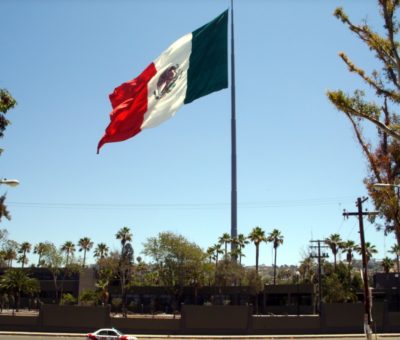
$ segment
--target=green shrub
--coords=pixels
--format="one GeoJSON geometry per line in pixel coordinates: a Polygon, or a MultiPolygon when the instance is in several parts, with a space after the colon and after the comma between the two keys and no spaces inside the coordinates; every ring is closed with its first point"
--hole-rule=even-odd
{"type": "Polygon", "coordinates": [[[79,296],[79,301],[81,305],[93,306],[98,305],[99,300],[99,296],[98,295],[95,291],[90,289],[85,289],[87,290],[82,291],[80,295],[79,296]]]}
{"type": "Polygon", "coordinates": [[[72,294],[68,293],[64,293],[60,301],[60,305],[75,305],[77,302],[77,300],[72,294]]]}

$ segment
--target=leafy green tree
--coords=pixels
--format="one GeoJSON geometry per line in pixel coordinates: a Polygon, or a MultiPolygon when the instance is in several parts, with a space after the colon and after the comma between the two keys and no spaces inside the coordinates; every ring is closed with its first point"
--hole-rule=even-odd
{"type": "Polygon", "coordinates": [[[64,292],[64,284],[67,278],[72,276],[81,272],[82,268],[81,264],[71,261],[67,264],[65,264],[64,268],[60,271],[61,277],[60,292],[59,296],[63,296],[64,292]]]}
{"type": "Polygon", "coordinates": [[[98,266],[98,280],[96,284],[97,289],[99,293],[102,304],[105,305],[109,302],[109,286],[111,281],[118,278],[120,265],[120,254],[117,252],[113,252],[109,255],[105,256],[99,258],[97,262],[98,266]]]}
{"type": "Polygon", "coordinates": [[[28,242],[23,242],[20,246],[18,252],[20,254],[21,254],[18,259],[18,262],[21,263],[21,267],[24,268],[24,265],[28,263],[27,255],[31,250],[32,245],[28,242]]]}
{"type": "Polygon", "coordinates": [[[99,298],[98,294],[95,290],[89,289],[84,289],[79,295],[79,299],[78,297],[79,302],[81,305],[92,306],[98,305],[99,298]]]}
{"type": "Polygon", "coordinates": [[[159,274],[160,284],[172,287],[176,285],[182,287],[186,285],[192,285],[194,281],[203,281],[199,283],[204,283],[201,273],[207,258],[207,256],[198,245],[187,240],[184,236],[170,232],[162,232],[156,237],[151,237],[142,245],[144,246],[143,253],[154,261],[155,267],[159,274]]]}
{"type": "Polygon", "coordinates": [[[396,257],[397,272],[400,273],[400,245],[396,244],[397,245],[393,245],[389,251],[391,253],[395,255],[396,257]]]}
{"type": "Polygon", "coordinates": [[[269,234],[267,238],[267,242],[271,242],[273,244],[274,254],[274,266],[273,283],[275,286],[276,282],[276,267],[277,253],[277,249],[282,243],[283,245],[284,238],[280,231],[277,229],[273,229],[273,231],[269,234]]]}
{"type": "Polygon", "coordinates": [[[337,264],[336,268],[332,266],[332,264],[325,262],[323,266],[324,275],[322,280],[323,294],[323,301],[326,303],[338,303],[353,302],[357,301],[356,293],[362,289],[362,282],[359,278],[359,273],[352,274],[358,279],[352,279],[352,275],[350,275],[350,267],[341,262],[337,264]]]}
{"type": "Polygon", "coordinates": [[[63,294],[60,301],[60,305],[75,305],[77,303],[77,299],[71,294],[70,293],[66,293],[64,294],[63,294]]]}
{"type": "Polygon", "coordinates": [[[82,237],[78,242],[79,249],[80,253],[82,250],[84,254],[83,256],[83,260],[82,267],[85,267],[86,257],[86,253],[93,247],[93,243],[89,237],[82,237]]]}
{"type": "Polygon", "coordinates": [[[392,269],[394,265],[394,261],[388,257],[384,257],[381,262],[381,266],[383,267],[385,273],[389,273],[391,269],[392,269]]]}
{"type": "Polygon", "coordinates": [[[324,240],[324,241],[329,247],[334,257],[334,268],[336,268],[337,264],[337,255],[340,249],[343,242],[339,234],[331,234],[329,237],[324,240]]]}
{"type": "Polygon", "coordinates": [[[75,244],[71,241],[67,241],[61,246],[60,251],[66,254],[66,262],[65,260],[66,267],[69,263],[69,259],[74,256],[75,250],[75,244]]]}
{"type": "Polygon", "coordinates": [[[207,259],[207,254],[196,244],[187,240],[184,236],[170,232],[163,232],[154,237],[148,238],[144,245],[143,253],[152,259],[154,268],[158,274],[159,284],[167,288],[173,296],[172,306],[175,310],[179,309],[178,303],[183,293],[183,286],[191,286],[195,288],[195,296],[196,298],[198,288],[204,285],[209,277],[206,276],[208,266],[207,259]]]}
{"type": "Polygon", "coordinates": [[[365,91],[358,89],[351,95],[341,90],[327,92],[329,99],[339,111],[343,112],[349,120],[355,132],[357,139],[368,162],[370,172],[364,181],[376,208],[384,220],[383,229],[385,233],[394,232],[398,243],[400,246],[400,220],[399,197],[394,188],[377,189],[373,184],[378,183],[399,184],[400,148],[400,116],[396,113],[400,99],[400,59],[398,46],[399,36],[399,22],[397,18],[400,4],[398,0],[379,0],[378,5],[383,24],[383,34],[378,33],[365,21],[358,25],[352,22],[342,8],[336,8],[334,15],[346,25],[368,48],[375,55],[377,62],[377,68],[370,73],[358,66],[343,52],[339,54],[349,70],[360,78],[367,88],[372,90],[370,98],[365,95],[365,91]],[[370,138],[370,130],[367,138],[363,131],[364,123],[372,123],[376,128],[377,143],[371,144],[366,140],[370,138]]]}
{"type": "Polygon", "coordinates": [[[293,271],[289,268],[281,268],[278,274],[278,277],[279,283],[283,284],[287,284],[291,281],[293,281],[293,271]]]}
{"type": "Polygon", "coordinates": [[[158,274],[156,270],[154,270],[152,266],[142,261],[138,262],[138,263],[133,269],[132,277],[131,282],[131,287],[138,286],[156,286],[158,281],[158,274]]]}
{"type": "Polygon", "coordinates": [[[46,241],[46,246],[44,251],[42,255],[43,261],[43,267],[48,268],[51,273],[55,290],[55,299],[58,304],[59,301],[59,291],[60,289],[58,280],[63,263],[63,255],[61,249],[60,250],[52,243],[46,241]]]}
{"type": "MultiPolygon", "coordinates": [[[[16,101],[6,89],[0,89],[0,138],[4,138],[4,133],[6,129],[10,122],[5,116],[8,111],[17,105],[16,101]]],[[[9,212],[5,203],[6,196],[5,194],[0,197],[0,223],[3,217],[11,221],[11,216],[9,212]]],[[[0,156],[3,151],[0,147],[0,156]]]]}
{"type": "Polygon", "coordinates": [[[251,270],[245,270],[244,277],[243,275],[244,280],[241,282],[246,286],[247,286],[249,290],[249,294],[253,297],[252,298],[251,304],[253,305],[253,313],[258,314],[259,314],[259,304],[258,295],[263,291],[264,287],[264,283],[261,277],[257,271],[253,269],[249,269],[251,270]]]}
{"type": "Polygon", "coordinates": [[[263,230],[258,226],[257,226],[253,228],[248,237],[249,240],[254,243],[256,250],[256,271],[258,274],[259,260],[259,247],[261,243],[266,241],[265,231],[263,230]]]}
{"type": "Polygon", "coordinates": [[[134,255],[133,249],[130,243],[126,242],[123,247],[119,263],[119,274],[121,287],[122,301],[122,306],[124,315],[126,318],[126,310],[127,290],[129,287],[132,270],[133,261],[134,255]]]}
{"type": "Polygon", "coordinates": [[[226,258],[221,261],[218,264],[215,275],[215,285],[225,287],[233,286],[237,286],[238,284],[245,275],[245,270],[243,266],[239,264],[235,261],[231,261],[230,259],[226,258]]]}

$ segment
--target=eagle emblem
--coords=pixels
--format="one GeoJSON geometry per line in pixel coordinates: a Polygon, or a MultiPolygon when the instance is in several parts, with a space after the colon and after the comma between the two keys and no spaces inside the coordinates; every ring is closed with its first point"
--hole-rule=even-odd
{"type": "Polygon", "coordinates": [[[175,65],[170,66],[164,70],[157,81],[156,90],[153,91],[154,95],[157,100],[161,98],[171,91],[175,86],[177,80],[180,76],[182,72],[183,71],[179,69],[179,65],[175,63],[175,65]]]}

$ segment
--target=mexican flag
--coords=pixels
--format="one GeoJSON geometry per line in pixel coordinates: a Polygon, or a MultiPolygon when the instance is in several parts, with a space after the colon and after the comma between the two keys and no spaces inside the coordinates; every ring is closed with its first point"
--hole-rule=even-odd
{"type": "Polygon", "coordinates": [[[104,143],[119,142],[132,137],[146,128],[154,127],[174,116],[176,112],[183,104],[187,104],[203,96],[228,87],[227,29],[228,17],[228,9],[215,19],[191,33],[185,35],[176,41],[155,60],[136,78],[117,87],[109,97],[112,105],[112,111],[110,115],[111,121],[98,145],[97,154],[104,143]]]}

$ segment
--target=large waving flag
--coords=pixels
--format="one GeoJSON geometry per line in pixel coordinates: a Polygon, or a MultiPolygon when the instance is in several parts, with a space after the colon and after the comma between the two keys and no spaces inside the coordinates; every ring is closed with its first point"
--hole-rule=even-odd
{"type": "Polygon", "coordinates": [[[182,106],[208,94],[228,87],[227,36],[228,9],[215,19],[191,33],[187,34],[176,41],[144,70],[138,77],[121,85],[109,96],[113,109],[110,115],[111,121],[98,145],[97,154],[105,143],[122,141],[132,137],[144,129],[156,126],[175,115],[176,111],[182,106]]]}

